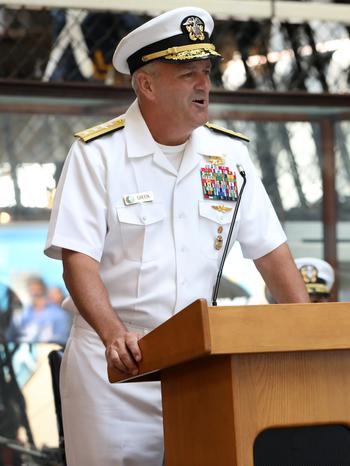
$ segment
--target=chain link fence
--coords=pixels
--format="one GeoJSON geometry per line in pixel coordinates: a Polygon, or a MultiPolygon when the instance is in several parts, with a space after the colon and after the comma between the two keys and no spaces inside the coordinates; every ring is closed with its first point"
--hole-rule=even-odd
{"type": "MultiPolygon", "coordinates": [[[[0,179],[1,191],[0,208],[16,207],[18,217],[22,218],[27,207],[44,207],[43,218],[48,218],[52,195],[54,191],[75,132],[109,119],[109,116],[93,115],[88,116],[76,115],[18,115],[8,114],[0,114],[0,179]]],[[[322,163],[322,151],[320,147],[320,129],[318,124],[309,122],[267,122],[215,120],[216,123],[252,137],[248,147],[252,158],[281,220],[302,220],[321,221],[321,210],[323,194],[321,169],[322,163]]],[[[349,218],[350,181],[349,132],[349,122],[341,122],[336,125],[337,188],[339,195],[339,220],[349,218]]]]}
{"type": "MultiPolygon", "coordinates": [[[[212,77],[214,88],[231,90],[250,89],[265,91],[295,91],[348,93],[350,84],[350,49],[349,26],[340,23],[315,21],[299,23],[270,19],[244,21],[231,18],[227,20],[217,19],[214,40],[224,59],[213,68],[212,77]]],[[[33,80],[40,82],[62,82],[99,83],[103,85],[129,85],[129,77],[117,73],[111,65],[112,55],[119,40],[151,17],[133,13],[84,10],[80,9],[14,8],[0,6],[0,79],[33,80]]],[[[322,192],[319,127],[309,122],[269,123],[231,121],[221,121],[224,126],[254,136],[249,149],[281,219],[297,217],[320,219],[322,192]]],[[[47,190],[48,206],[74,132],[104,120],[104,115],[67,117],[59,114],[46,114],[44,109],[41,115],[0,113],[0,176],[2,191],[1,207],[12,206],[27,207],[21,186],[26,175],[46,180],[40,191],[47,190]]],[[[346,215],[346,202],[349,198],[350,174],[348,122],[336,124],[337,186],[341,217],[346,215]]],[[[45,201],[31,203],[42,208],[45,201]]]]}
{"type": "MultiPolygon", "coordinates": [[[[295,23],[273,19],[243,21],[233,19],[217,20],[213,39],[224,58],[213,70],[212,77],[214,86],[234,90],[245,88],[277,91],[300,90],[341,93],[350,92],[350,50],[349,25],[323,21],[295,23]]],[[[103,84],[128,85],[129,78],[114,71],[111,61],[114,50],[121,38],[151,17],[144,15],[75,9],[49,9],[7,8],[0,5],[0,79],[29,79],[43,81],[66,81],[97,82],[103,84]]]]}
{"type": "Polygon", "coordinates": [[[0,114],[0,208],[10,209],[13,220],[48,220],[55,190],[66,157],[74,138],[73,133],[96,124],[102,117],[94,116],[74,116],[46,114],[0,114]]]}
{"type": "MultiPolygon", "coordinates": [[[[324,21],[290,22],[273,19],[241,21],[233,18],[225,20],[217,19],[214,40],[224,59],[212,69],[213,89],[273,91],[289,91],[302,90],[310,92],[348,93],[350,88],[350,48],[349,27],[345,24],[324,21]]],[[[0,80],[33,80],[44,83],[71,82],[106,85],[129,86],[129,77],[116,73],[111,63],[113,53],[118,42],[126,34],[150,18],[146,15],[75,9],[37,9],[0,7],[0,80]]],[[[110,109],[104,115],[103,104],[95,115],[92,108],[69,115],[46,111],[43,104],[42,112],[37,114],[0,112],[0,218],[0,223],[15,220],[48,220],[56,185],[67,153],[75,132],[112,118],[110,109]]],[[[321,228],[323,203],[321,130],[318,123],[309,121],[287,121],[284,114],[283,121],[241,120],[231,112],[232,118],[216,119],[216,123],[247,135],[251,138],[249,150],[279,216],[283,222],[311,221],[321,228]]],[[[338,199],[337,214],[339,221],[347,222],[350,214],[350,152],[349,121],[343,121],[335,124],[336,179],[338,199]]],[[[314,255],[322,256],[320,242],[314,255]]],[[[323,236],[317,230],[316,236],[323,236]]]]}

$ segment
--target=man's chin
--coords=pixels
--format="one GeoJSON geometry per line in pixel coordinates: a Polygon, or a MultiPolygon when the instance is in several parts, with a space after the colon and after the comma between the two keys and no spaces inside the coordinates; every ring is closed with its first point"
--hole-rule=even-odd
{"type": "Polygon", "coordinates": [[[203,108],[202,110],[198,110],[194,112],[192,112],[191,117],[191,124],[192,122],[195,128],[199,127],[203,125],[207,122],[209,117],[208,115],[208,111],[207,107],[206,109],[203,108]]]}
{"type": "Polygon", "coordinates": [[[201,115],[197,115],[196,118],[193,119],[194,129],[204,125],[208,120],[208,114],[209,113],[205,112],[201,115]]]}

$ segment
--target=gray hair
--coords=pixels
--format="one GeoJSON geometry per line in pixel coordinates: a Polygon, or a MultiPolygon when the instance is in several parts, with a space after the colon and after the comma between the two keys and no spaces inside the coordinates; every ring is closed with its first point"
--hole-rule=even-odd
{"type": "Polygon", "coordinates": [[[137,76],[142,72],[143,72],[152,76],[155,77],[158,75],[157,62],[152,62],[145,65],[138,69],[132,74],[131,79],[131,85],[136,95],[138,95],[139,89],[138,91],[137,76]]]}

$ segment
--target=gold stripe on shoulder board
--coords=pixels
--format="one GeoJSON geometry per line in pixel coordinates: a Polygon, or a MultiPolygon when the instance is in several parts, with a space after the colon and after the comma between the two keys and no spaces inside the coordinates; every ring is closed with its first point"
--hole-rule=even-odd
{"type": "Polygon", "coordinates": [[[75,133],[74,136],[80,138],[83,142],[88,142],[99,137],[108,133],[122,129],[125,125],[125,119],[116,118],[79,132],[75,133]]]}
{"type": "Polygon", "coordinates": [[[222,133],[227,135],[227,136],[243,140],[247,142],[251,141],[250,140],[249,138],[244,135],[222,127],[212,123],[208,122],[204,125],[204,126],[216,132],[222,133]]]}

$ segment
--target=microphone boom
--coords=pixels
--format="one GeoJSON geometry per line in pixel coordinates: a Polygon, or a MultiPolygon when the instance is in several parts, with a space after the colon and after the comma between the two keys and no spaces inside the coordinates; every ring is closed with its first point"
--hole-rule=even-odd
{"type": "Polygon", "coordinates": [[[232,219],[226,241],[218,272],[216,282],[213,290],[212,301],[212,306],[217,306],[217,298],[223,269],[231,239],[240,203],[241,199],[246,183],[246,174],[244,170],[241,165],[237,165],[238,170],[243,179],[243,183],[239,192],[232,219]]]}

